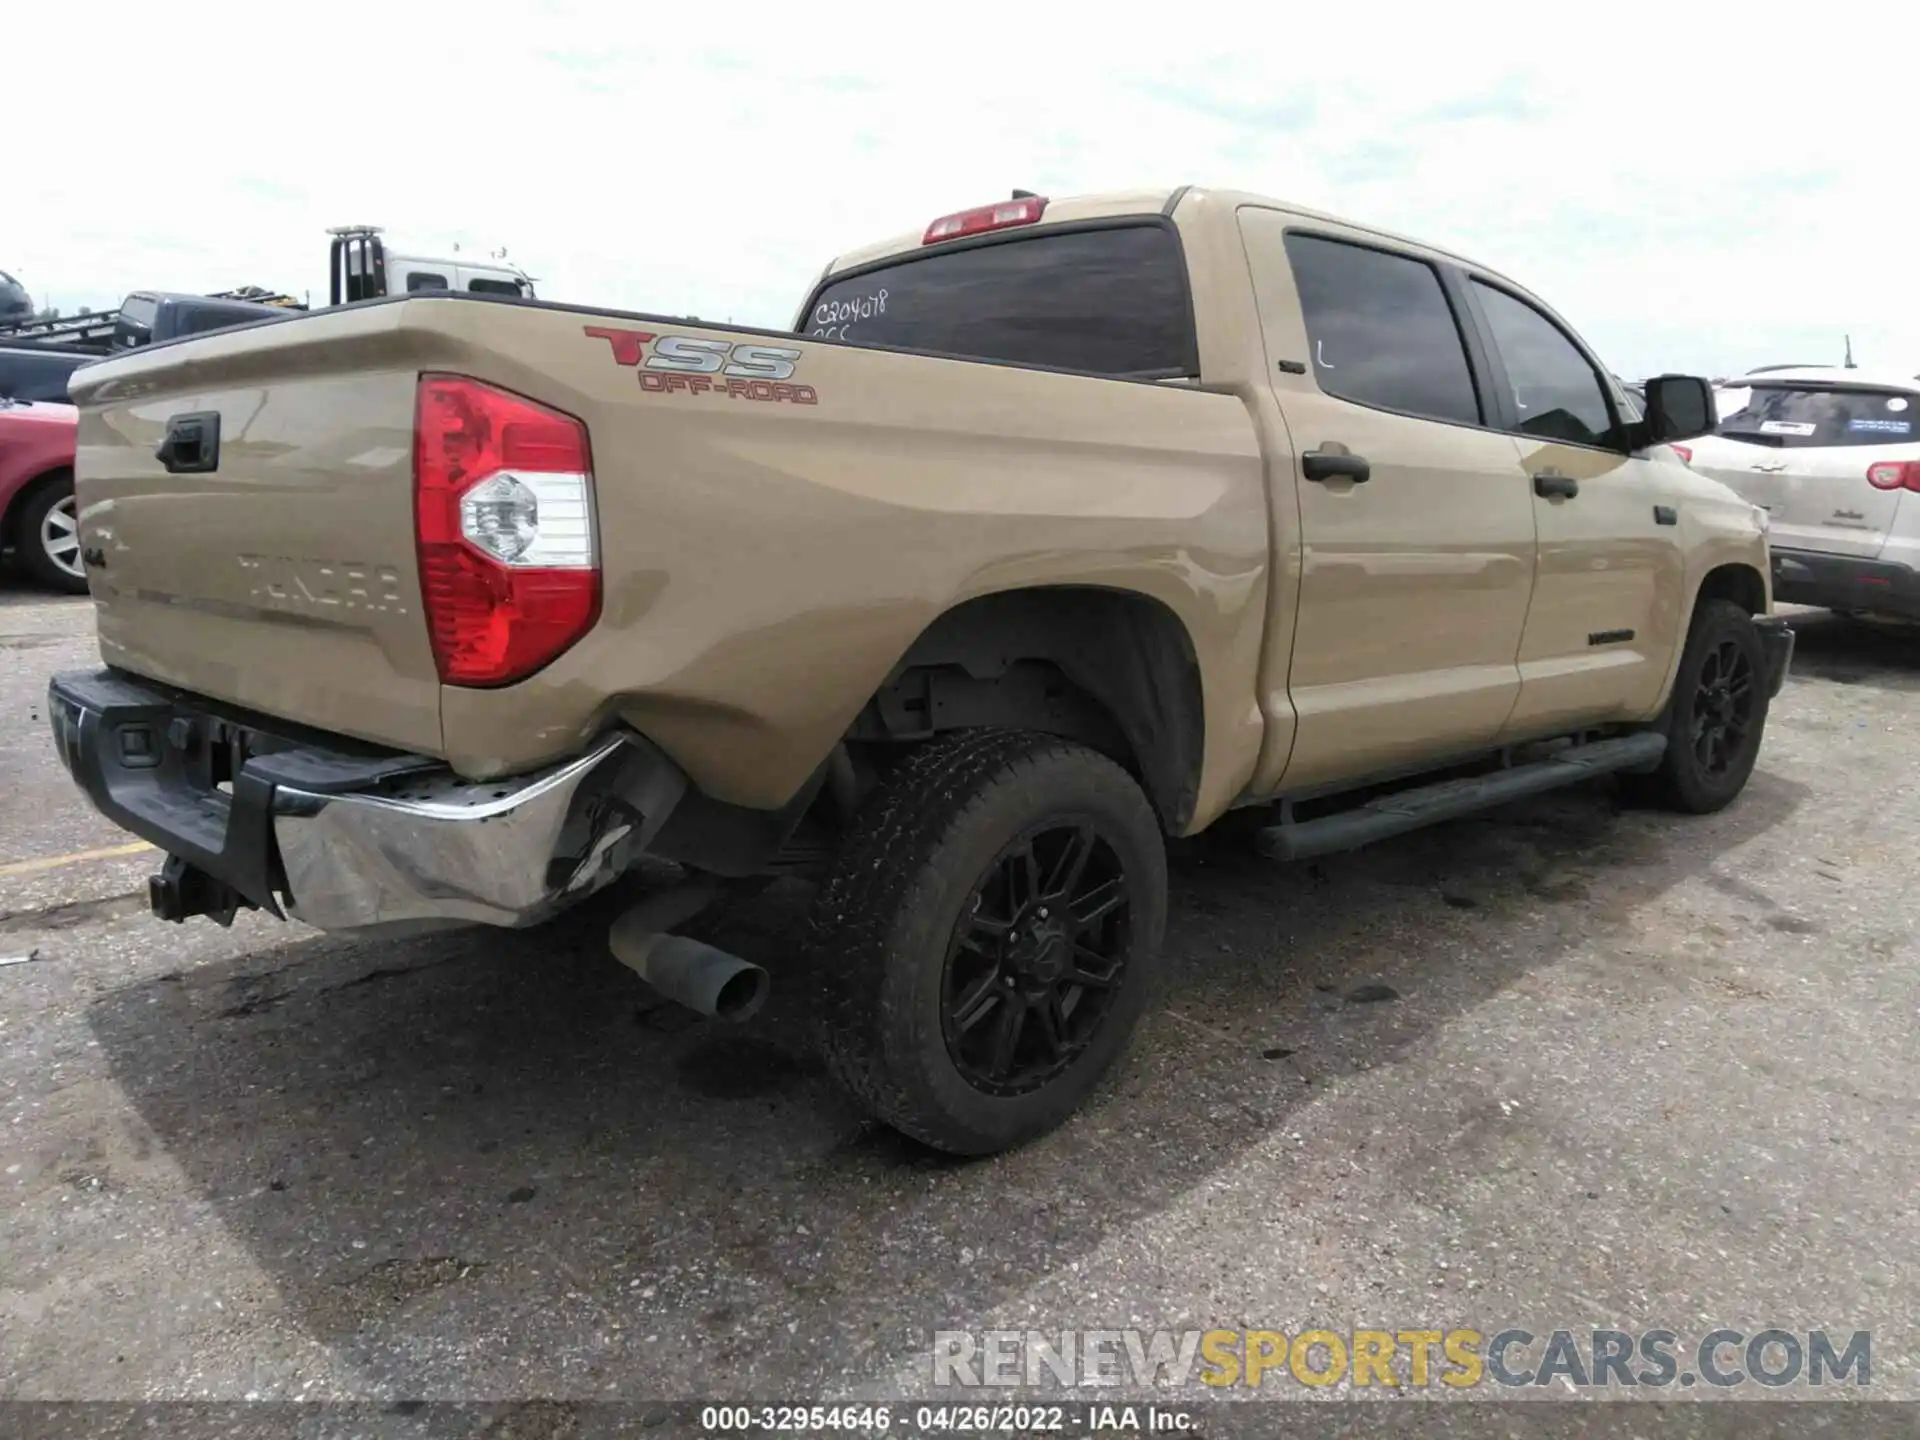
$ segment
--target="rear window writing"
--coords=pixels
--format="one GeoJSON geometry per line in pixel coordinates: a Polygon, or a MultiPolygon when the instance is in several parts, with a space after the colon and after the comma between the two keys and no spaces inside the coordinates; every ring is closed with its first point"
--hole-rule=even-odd
{"type": "Polygon", "coordinates": [[[816,295],[799,331],[812,338],[925,351],[1120,377],[1154,378],[1197,375],[1197,350],[1183,258],[1173,233],[1159,225],[1135,225],[1029,236],[918,256],[831,283],[816,295]]]}
{"type": "Polygon", "coordinates": [[[1778,448],[1807,448],[1904,444],[1920,439],[1920,396],[1862,388],[1755,384],[1750,387],[1729,387],[1716,397],[1721,413],[1717,433],[1726,438],[1778,448]]]}

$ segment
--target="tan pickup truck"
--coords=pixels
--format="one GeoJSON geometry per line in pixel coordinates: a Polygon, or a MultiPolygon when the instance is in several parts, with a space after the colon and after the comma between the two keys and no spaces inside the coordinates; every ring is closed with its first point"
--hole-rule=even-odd
{"type": "Polygon", "coordinates": [[[653,858],[679,862],[686,884],[640,896],[609,937],[614,952],[668,995],[714,1016],[750,1013],[770,982],[766,971],[674,931],[729,887],[795,871],[819,880],[813,920],[785,978],[811,988],[831,1068],[878,1117],[940,1148],[987,1153],[1059,1124],[1120,1052],[1148,997],[1167,908],[1163,842],[1256,806],[1255,841],[1278,859],[1325,853],[1604,772],[1680,811],[1716,810],[1744,787],[1794,638],[1771,613],[1765,514],[1681,463],[1668,445],[1712,428],[1708,383],[1674,375],[1648,381],[1644,416],[1561,319],[1509,279],[1430,246],[1249,195],[1191,188],[1052,201],[1021,193],[833,262],[784,333],[516,300],[437,295],[380,300],[141,351],[77,373],[79,525],[105,668],[51,682],[58,753],[102,812],[168,852],[152,903],[169,920],[254,907],[334,931],[538,922],[653,858]]]}

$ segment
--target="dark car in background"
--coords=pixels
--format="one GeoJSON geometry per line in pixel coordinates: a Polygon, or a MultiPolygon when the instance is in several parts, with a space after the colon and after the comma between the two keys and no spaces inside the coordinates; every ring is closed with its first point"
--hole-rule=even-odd
{"type": "Polygon", "coordinates": [[[31,299],[23,285],[5,271],[0,271],[0,325],[29,318],[33,313],[31,299]]]}
{"type": "Polygon", "coordinates": [[[68,403],[68,378],[77,368],[101,357],[97,351],[76,347],[60,346],[0,345],[0,397],[14,400],[68,403]]]}
{"type": "Polygon", "coordinates": [[[283,319],[296,312],[284,306],[230,297],[155,291],[129,292],[118,309],[91,314],[10,324],[0,319],[0,348],[38,346],[91,351],[96,356],[244,324],[283,319]]]}

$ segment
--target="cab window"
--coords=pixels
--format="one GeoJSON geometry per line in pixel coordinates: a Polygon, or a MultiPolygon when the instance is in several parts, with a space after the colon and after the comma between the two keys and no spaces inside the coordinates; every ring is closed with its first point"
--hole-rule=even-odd
{"type": "Polygon", "coordinates": [[[1316,380],[1326,394],[1376,408],[1474,426],[1482,423],[1481,409],[1459,325],[1433,266],[1409,256],[1295,232],[1283,241],[1302,308],[1316,380]]]}
{"type": "Polygon", "coordinates": [[[408,293],[424,291],[444,291],[450,288],[447,277],[436,272],[424,271],[414,271],[407,274],[406,287],[408,293]]]}
{"type": "Polygon", "coordinates": [[[1605,447],[1612,446],[1618,431],[1599,374],[1562,330],[1537,309],[1509,293],[1475,279],[1471,282],[1507,374],[1517,415],[1515,430],[1534,438],[1605,447]]]}

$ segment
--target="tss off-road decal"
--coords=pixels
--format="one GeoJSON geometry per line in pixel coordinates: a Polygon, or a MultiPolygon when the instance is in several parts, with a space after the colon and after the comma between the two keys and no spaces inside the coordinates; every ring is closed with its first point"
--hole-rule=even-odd
{"type": "Polygon", "coordinates": [[[651,393],[712,394],[734,399],[816,405],[818,394],[810,385],[789,383],[801,353],[799,349],[586,325],[584,334],[609,342],[615,364],[638,369],[640,388],[651,393]]]}

